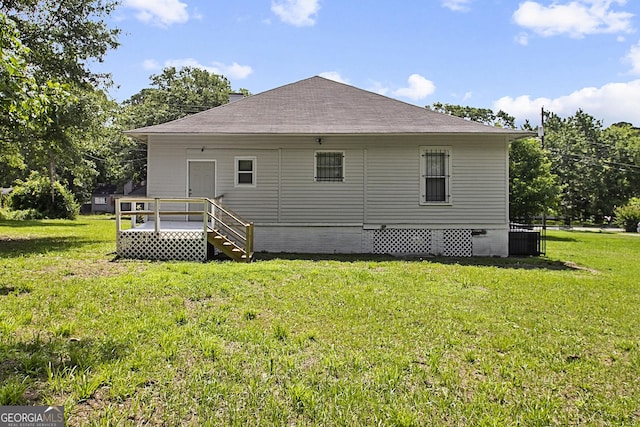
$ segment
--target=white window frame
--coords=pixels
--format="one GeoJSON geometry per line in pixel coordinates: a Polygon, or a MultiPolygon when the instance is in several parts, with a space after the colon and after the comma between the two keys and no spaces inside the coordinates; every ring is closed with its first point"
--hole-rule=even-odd
{"type": "Polygon", "coordinates": [[[422,146],[420,149],[420,205],[437,206],[446,206],[452,204],[451,185],[452,158],[452,150],[450,146],[422,146]],[[441,153],[445,155],[444,168],[445,169],[443,175],[434,176],[434,178],[440,178],[445,180],[444,185],[444,200],[427,200],[427,164],[426,159],[428,154],[433,152],[437,153],[441,153]]]}
{"type": "Polygon", "coordinates": [[[97,205],[107,205],[108,203],[108,197],[106,196],[94,196],[94,204],[97,205]]]}
{"type": "Polygon", "coordinates": [[[346,156],[345,151],[337,150],[316,150],[314,153],[314,182],[333,183],[341,183],[345,182],[346,178],[346,156]],[[342,165],[341,163],[342,173],[340,179],[323,179],[318,177],[318,155],[323,153],[341,154],[342,158],[342,165]]]}
{"type": "Polygon", "coordinates": [[[236,156],[234,159],[234,181],[235,187],[247,187],[249,188],[257,186],[256,180],[257,176],[257,160],[256,156],[236,156]],[[247,160],[252,162],[252,171],[241,171],[239,167],[240,161],[247,161],[247,160]],[[245,174],[251,173],[252,179],[252,183],[243,183],[239,182],[239,177],[240,173],[245,174]]]}

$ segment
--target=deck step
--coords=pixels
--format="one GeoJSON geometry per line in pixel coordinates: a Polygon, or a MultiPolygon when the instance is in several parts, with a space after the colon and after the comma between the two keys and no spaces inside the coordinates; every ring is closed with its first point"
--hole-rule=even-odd
{"type": "Polygon", "coordinates": [[[230,239],[219,230],[213,229],[208,229],[208,240],[213,246],[232,259],[237,261],[250,262],[252,258],[252,254],[247,254],[244,248],[240,247],[236,242],[230,239]]]}

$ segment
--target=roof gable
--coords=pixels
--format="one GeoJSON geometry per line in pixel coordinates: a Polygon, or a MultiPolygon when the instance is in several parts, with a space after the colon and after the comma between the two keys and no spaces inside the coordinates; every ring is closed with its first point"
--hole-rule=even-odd
{"type": "Polygon", "coordinates": [[[525,132],[494,127],[433,111],[348,85],[316,76],[267,91],[199,113],[166,123],[128,131],[129,135],[142,139],[151,134],[317,134],[323,135],[338,134],[407,134],[426,133],[447,134],[456,133],[479,134],[502,134],[506,136],[525,136],[525,132]]]}

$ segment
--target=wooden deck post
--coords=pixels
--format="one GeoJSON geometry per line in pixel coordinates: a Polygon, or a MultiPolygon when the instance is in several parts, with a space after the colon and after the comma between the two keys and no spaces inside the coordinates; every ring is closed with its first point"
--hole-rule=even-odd
{"type": "Polygon", "coordinates": [[[203,201],[203,250],[204,252],[203,261],[207,261],[208,239],[208,228],[209,214],[210,204],[211,204],[209,200],[205,198],[203,201]]]}
{"type": "Polygon", "coordinates": [[[154,223],[156,233],[159,233],[160,229],[160,199],[155,197],[154,202],[155,203],[154,210],[154,219],[155,225],[154,223]]]}
{"type": "Polygon", "coordinates": [[[254,235],[254,225],[253,223],[249,223],[246,227],[246,244],[245,248],[246,252],[246,262],[251,262],[252,255],[253,251],[254,235]]]}
{"type": "MultiPolygon", "coordinates": [[[[131,229],[136,228],[137,222],[136,224],[137,219],[137,215],[132,215],[131,218],[131,229]]],[[[135,211],[137,210],[137,202],[133,201],[131,205],[132,206],[132,210],[135,211]]]]}
{"type": "Polygon", "coordinates": [[[121,229],[121,205],[119,197],[116,197],[115,201],[116,219],[116,228],[117,236],[119,236],[119,233],[121,229]]]}

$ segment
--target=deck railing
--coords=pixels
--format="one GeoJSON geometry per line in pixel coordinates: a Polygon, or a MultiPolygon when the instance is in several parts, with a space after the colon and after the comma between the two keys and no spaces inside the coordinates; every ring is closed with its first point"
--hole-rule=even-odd
{"type": "Polygon", "coordinates": [[[122,197],[116,199],[116,231],[119,236],[122,229],[122,217],[131,217],[131,228],[136,228],[140,220],[147,222],[152,221],[156,234],[163,230],[161,224],[165,218],[178,217],[176,221],[202,221],[205,238],[204,245],[208,244],[206,237],[209,232],[222,237],[244,251],[245,259],[250,260],[253,253],[254,227],[252,223],[245,220],[239,215],[221,203],[220,197],[214,199],[204,198],[136,198],[122,197]],[[128,209],[123,209],[123,205],[128,205],[128,209]]]}
{"type": "Polygon", "coordinates": [[[229,208],[221,203],[219,198],[214,199],[206,199],[209,209],[207,213],[209,220],[208,229],[226,237],[226,239],[232,242],[237,246],[243,249],[249,260],[253,253],[254,231],[254,224],[245,220],[239,215],[229,208]]]}

